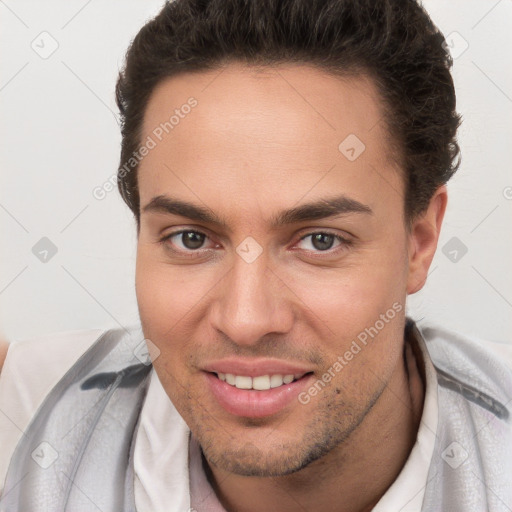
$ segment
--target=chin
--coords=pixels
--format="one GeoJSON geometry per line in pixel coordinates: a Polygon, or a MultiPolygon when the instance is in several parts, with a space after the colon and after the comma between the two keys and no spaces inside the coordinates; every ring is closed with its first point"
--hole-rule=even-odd
{"type": "MultiPolygon", "coordinates": [[[[227,447],[223,447],[216,436],[203,440],[200,435],[199,440],[204,455],[209,464],[221,470],[242,476],[261,477],[277,477],[289,475],[298,472],[322,457],[334,447],[329,443],[318,443],[311,440],[309,444],[304,442],[291,442],[287,445],[259,447],[249,441],[245,441],[241,446],[235,446],[231,438],[227,447]]],[[[264,440],[266,436],[260,436],[260,440],[264,440]]]]}

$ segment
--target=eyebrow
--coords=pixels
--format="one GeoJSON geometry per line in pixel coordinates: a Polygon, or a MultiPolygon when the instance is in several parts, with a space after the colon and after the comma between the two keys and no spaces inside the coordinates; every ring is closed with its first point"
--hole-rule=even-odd
{"type": "MultiPolygon", "coordinates": [[[[367,205],[343,195],[330,198],[325,198],[282,211],[270,219],[271,228],[277,228],[282,226],[306,221],[310,221],[348,214],[362,214],[373,215],[373,210],[367,205]]],[[[150,212],[177,215],[196,221],[217,225],[229,230],[227,222],[218,216],[208,208],[164,195],[160,195],[152,198],[148,204],[142,208],[142,213],[150,212]]]]}

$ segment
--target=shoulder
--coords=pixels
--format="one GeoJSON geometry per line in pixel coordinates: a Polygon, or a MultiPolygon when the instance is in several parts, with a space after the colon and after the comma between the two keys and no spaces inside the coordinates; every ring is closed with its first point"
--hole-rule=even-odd
{"type": "Polygon", "coordinates": [[[105,331],[100,329],[61,331],[18,340],[12,340],[4,349],[4,357],[3,366],[0,376],[0,406],[5,407],[8,397],[23,397],[24,403],[17,405],[18,409],[28,413],[32,412],[44,396],[77,360],[105,331]]]}
{"type": "Polygon", "coordinates": [[[512,370],[512,342],[491,340],[464,333],[438,325],[430,324],[430,325],[418,328],[427,342],[427,346],[438,349],[435,352],[440,352],[446,357],[452,354],[466,359],[471,359],[475,362],[482,362],[477,359],[483,357],[491,362],[500,366],[505,366],[512,370]]]}
{"type": "Polygon", "coordinates": [[[100,328],[88,330],[62,331],[41,336],[28,338],[10,344],[7,340],[0,338],[0,374],[5,363],[10,347],[15,346],[14,350],[18,351],[18,347],[22,344],[24,349],[30,347],[30,351],[34,349],[38,352],[40,348],[44,353],[45,349],[45,345],[63,345],[62,348],[67,349],[75,349],[80,350],[89,341],[94,341],[99,334],[103,332],[100,328]]]}
{"type": "Polygon", "coordinates": [[[0,350],[0,354],[3,354],[3,370],[1,375],[8,370],[12,370],[13,364],[24,373],[32,368],[39,370],[47,368],[54,373],[59,373],[60,369],[73,363],[79,355],[92,345],[105,330],[99,329],[60,331],[11,341],[10,344],[6,342],[0,350]]]}
{"type": "Polygon", "coordinates": [[[0,409],[7,413],[16,425],[26,424],[46,395],[83,353],[89,349],[105,330],[99,329],[88,329],[85,330],[61,331],[23,339],[12,339],[8,347],[0,376],[0,409]]]}
{"type": "Polygon", "coordinates": [[[77,330],[61,331],[23,339],[14,339],[2,345],[3,367],[0,373],[0,440],[0,495],[11,456],[24,431],[49,392],[83,354],[108,330],[100,329],[77,330]]]}
{"type": "Polygon", "coordinates": [[[427,349],[438,373],[445,376],[449,376],[449,380],[463,384],[468,389],[477,390],[479,394],[484,394],[505,406],[510,400],[509,395],[512,388],[512,346],[508,343],[500,343],[484,339],[442,327],[430,325],[419,329],[426,343],[427,349]]]}

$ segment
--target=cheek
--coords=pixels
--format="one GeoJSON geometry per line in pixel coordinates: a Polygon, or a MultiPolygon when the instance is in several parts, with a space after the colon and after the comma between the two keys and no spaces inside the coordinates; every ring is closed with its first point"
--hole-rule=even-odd
{"type": "MultiPolygon", "coordinates": [[[[138,250],[135,283],[139,315],[145,337],[151,340],[159,349],[160,355],[154,365],[160,377],[160,372],[157,368],[165,361],[165,367],[177,359],[171,356],[182,352],[183,347],[178,346],[182,337],[176,334],[180,326],[179,321],[190,307],[187,302],[186,296],[170,269],[138,250]]],[[[171,373],[175,373],[170,367],[166,369],[171,373]]]]}
{"type": "Polygon", "coordinates": [[[155,254],[144,248],[139,248],[137,255],[136,274],[135,278],[136,294],[141,320],[152,330],[162,332],[163,327],[168,329],[189,311],[197,300],[200,290],[198,286],[193,286],[191,277],[185,277],[187,273],[178,267],[173,268],[155,254]]]}
{"type": "Polygon", "coordinates": [[[156,261],[153,256],[138,251],[136,271],[136,294],[141,322],[145,337],[157,346],[159,354],[153,361],[153,365],[158,376],[171,401],[176,404],[183,402],[183,390],[187,388],[186,384],[186,362],[189,356],[187,352],[188,347],[187,338],[179,329],[183,329],[181,320],[192,307],[187,300],[187,295],[181,287],[180,282],[183,278],[179,274],[160,262],[156,261]]]}
{"type": "Polygon", "coordinates": [[[351,386],[368,385],[365,381],[371,374],[361,374],[361,368],[368,366],[381,376],[387,375],[394,365],[399,354],[400,343],[396,342],[402,338],[403,318],[405,310],[405,290],[407,279],[407,256],[403,240],[398,236],[388,242],[379,244],[373,248],[357,253],[344,268],[324,270],[307,279],[295,278],[294,287],[303,304],[307,306],[303,311],[312,310],[315,315],[309,315],[310,320],[316,323],[316,331],[327,361],[331,364],[348,351],[353,350],[347,354],[350,362],[343,371],[351,386]]]}
{"type": "Polygon", "coordinates": [[[159,331],[159,320],[166,317],[162,314],[166,311],[174,311],[172,302],[173,298],[173,294],[164,274],[158,270],[149,258],[145,258],[139,254],[137,259],[136,278],[136,296],[142,322],[145,327],[149,327],[151,331],[159,331]]]}
{"type": "Polygon", "coordinates": [[[402,251],[389,252],[385,257],[382,250],[376,250],[361,256],[360,261],[345,268],[324,270],[308,276],[295,276],[293,282],[294,290],[308,309],[309,308],[337,334],[343,337],[354,334],[355,330],[371,325],[397,301],[401,303],[405,302],[405,291],[407,280],[406,254],[402,251]]]}
{"type": "Polygon", "coordinates": [[[183,372],[190,356],[191,346],[190,341],[194,336],[194,331],[200,328],[204,319],[207,295],[213,284],[204,271],[194,270],[191,266],[183,267],[169,265],[162,257],[142,247],[137,253],[136,276],[135,280],[136,292],[139,314],[145,336],[157,345],[161,355],[157,364],[165,364],[167,369],[174,374],[183,372]]]}

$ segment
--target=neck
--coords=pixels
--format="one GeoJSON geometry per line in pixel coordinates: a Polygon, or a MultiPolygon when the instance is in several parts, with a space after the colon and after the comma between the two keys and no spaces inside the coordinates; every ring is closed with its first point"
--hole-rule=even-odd
{"type": "Polygon", "coordinates": [[[207,476],[220,501],[228,512],[257,512],[263,510],[267,512],[292,512],[298,509],[327,512],[366,512],[372,509],[398,476],[406,461],[415,442],[423,407],[424,393],[423,363],[418,347],[406,340],[404,346],[404,357],[400,359],[390,381],[372,409],[360,425],[345,442],[327,455],[298,472],[284,477],[268,478],[245,477],[225,472],[203,462],[207,476]]]}

